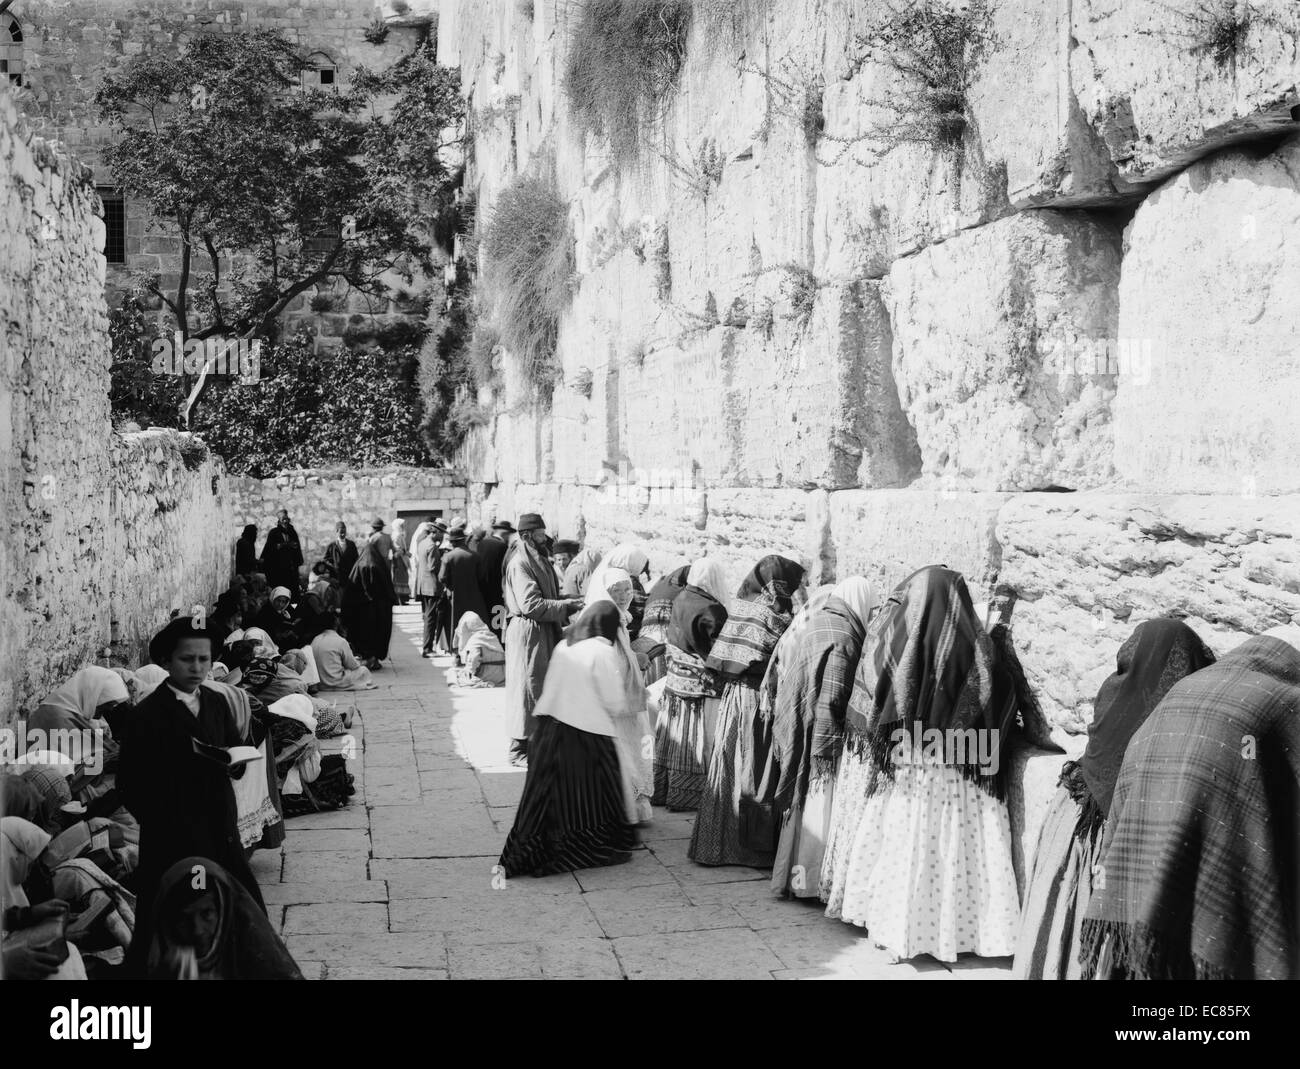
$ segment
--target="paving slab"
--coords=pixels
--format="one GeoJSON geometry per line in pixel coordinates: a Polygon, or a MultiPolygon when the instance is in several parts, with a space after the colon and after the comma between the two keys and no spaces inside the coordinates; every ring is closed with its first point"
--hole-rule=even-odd
{"type": "Polygon", "coordinates": [[[519,942],[520,920],[526,917],[526,930],[535,942],[603,937],[600,927],[580,896],[559,895],[530,897],[521,911],[521,899],[504,893],[465,899],[408,899],[390,902],[390,931],[395,932],[441,932],[450,946],[519,942]]]}
{"type": "Polygon", "coordinates": [[[784,969],[784,965],[753,931],[745,928],[726,928],[711,930],[632,936],[613,940],[614,949],[628,979],[666,980],[681,979],[771,979],[774,971],[784,969]]]}
{"type": "Polygon", "coordinates": [[[389,895],[388,887],[382,880],[346,881],[330,879],[323,880],[265,884],[261,887],[264,899],[268,905],[314,904],[339,902],[354,903],[387,902],[389,895]]]}
{"type": "Polygon", "coordinates": [[[344,933],[384,933],[388,931],[388,906],[383,903],[331,902],[333,903],[288,905],[286,909],[283,930],[286,935],[344,933]]]}

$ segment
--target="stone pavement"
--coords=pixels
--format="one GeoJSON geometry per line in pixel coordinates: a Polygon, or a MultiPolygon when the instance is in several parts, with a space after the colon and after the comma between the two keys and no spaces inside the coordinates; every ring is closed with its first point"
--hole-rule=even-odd
{"type": "Polygon", "coordinates": [[[696,867],[686,857],[693,815],[658,811],[631,863],[547,878],[504,879],[492,873],[523,790],[524,773],[507,765],[502,689],[460,690],[449,685],[451,659],[421,660],[419,611],[397,608],[390,662],[375,676],[381,689],[355,695],[360,714],[351,738],[322,744],[327,752],[346,748],[358,787],[352,805],[340,811],[293,818],[283,850],[253,855],[270,913],[308,979],[624,978],[633,979],[721,978],[842,978],[929,979],[1006,977],[1010,959],[965,959],[949,967],[928,958],[896,964],[858,929],[825,917],[818,903],[778,900],[769,892],[767,875],[743,868],[696,867]]]}

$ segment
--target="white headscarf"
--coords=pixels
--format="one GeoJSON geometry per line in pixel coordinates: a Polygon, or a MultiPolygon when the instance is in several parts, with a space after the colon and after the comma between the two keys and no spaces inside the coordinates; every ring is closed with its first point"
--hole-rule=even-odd
{"type": "Polygon", "coordinates": [[[647,702],[644,677],[632,647],[627,627],[631,620],[631,613],[614,599],[610,591],[620,584],[626,584],[631,591],[631,576],[623,569],[603,566],[593,576],[586,595],[586,607],[602,602],[613,603],[620,613],[620,624],[617,641],[622,665],[621,673],[628,707],[633,712],[638,712],[646,708],[647,702]]]}
{"type": "Polygon", "coordinates": [[[557,647],[552,655],[542,691],[534,716],[547,716],[576,729],[593,734],[615,738],[618,733],[613,717],[622,710],[626,699],[618,651],[603,638],[593,637],[570,645],[566,642],[557,647]]]}
{"type": "Polygon", "coordinates": [[[51,836],[36,825],[24,819],[13,816],[5,816],[0,821],[0,870],[3,880],[3,898],[0,902],[0,907],[6,909],[16,906],[26,907],[30,904],[22,885],[28,877],[32,865],[48,845],[51,836]]]}
{"type": "Polygon", "coordinates": [[[88,722],[93,719],[96,709],[102,704],[112,701],[130,701],[130,694],[125,683],[117,672],[111,669],[93,665],[88,665],[78,670],[63,684],[53,691],[41,702],[39,706],[58,710],[75,718],[83,718],[88,722]]]}
{"type": "Polygon", "coordinates": [[[842,581],[831,590],[832,596],[845,603],[854,613],[865,630],[868,623],[871,611],[876,607],[877,601],[869,581],[859,575],[842,581]]]}
{"type": "Polygon", "coordinates": [[[709,594],[725,607],[729,606],[732,590],[721,563],[715,558],[705,557],[693,562],[687,577],[687,585],[696,587],[709,594]]]}
{"type": "Polygon", "coordinates": [[[243,634],[243,639],[256,641],[258,645],[255,652],[256,657],[274,659],[279,657],[280,652],[277,646],[265,630],[257,627],[253,627],[245,630],[243,634]]]}
{"type": "Polygon", "coordinates": [[[274,587],[270,594],[270,599],[273,605],[277,598],[283,597],[292,603],[292,594],[288,588],[281,586],[274,587]]]}
{"type": "Polygon", "coordinates": [[[169,673],[159,665],[147,664],[135,670],[135,674],[139,687],[140,700],[149,695],[154,689],[168,678],[169,673]]]}
{"type": "Polygon", "coordinates": [[[302,694],[290,694],[279,699],[268,706],[268,711],[276,715],[295,720],[305,724],[311,732],[315,732],[317,723],[311,698],[302,694]]]}
{"type": "Polygon", "coordinates": [[[622,571],[630,577],[641,577],[648,564],[648,556],[642,549],[631,543],[623,543],[616,546],[601,558],[593,571],[588,583],[588,591],[599,585],[603,590],[607,584],[602,578],[602,572],[610,569],[622,571]]]}

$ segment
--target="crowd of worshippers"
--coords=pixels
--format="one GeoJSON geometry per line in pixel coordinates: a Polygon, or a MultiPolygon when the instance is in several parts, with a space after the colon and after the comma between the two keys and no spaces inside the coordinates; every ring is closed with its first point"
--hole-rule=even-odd
{"type": "Polygon", "coordinates": [[[368,674],[341,635],[335,611],[307,592],[296,599],[286,586],[270,587],[266,573],[239,574],[211,613],[177,614],[149,642],[149,663],[134,669],[85,665],[43,699],[21,725],[26,752],[2,770],[3,974],[6,978],[296,979],[302,976],[270,922],[248,859],[259,849],[278,849],[286,838],[286,819],[347,805],[355,791],[345,754],[324,751],[320,741],[347,735],[356,711],[347,691],[372,687],[368,674]]]}
{"type": "Polygon", "coordinates": [[[688,856],[695,864],[770,869],[774,895],[823,902],[826,916],[857,926],[898,959],[1012,956],[1017,978],[1177,979],[1300,978],[1300,805],[1300,627],[1282,625],[1217,657],[1185,621],[1158,617],[1135,626],[1095,699],[1086,747],[1064,770],[1020,882],[1014,865],[1008,783],[1018,748],[1058,746],[1013,644],[1008,614],[994,602],[977,610],[962,575],[941,565],[919,569],[882,600],[860,576],[809,592],[803,567],[779,555],[766,556],[733,590],[715,557],[679,564],[644,591],[648,555],[629,544],[604,555],[576,553],[563,575],[583,574],[577,586],[561,582],[541,516],[524,515],[505,572],[507,697],[514,752],[525,756],[528,777],[499,863],[507,876],[543,875],[628,861],[654,805],[696,813],[688,856]]]}

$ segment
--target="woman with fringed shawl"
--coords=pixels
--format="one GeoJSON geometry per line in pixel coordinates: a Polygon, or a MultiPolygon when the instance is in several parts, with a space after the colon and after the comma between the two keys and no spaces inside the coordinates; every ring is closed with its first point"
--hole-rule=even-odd
{"type": "Polygon", "coordinates": [[[724,684],[707,780],[687,857],[703,865],[739,865],[771,869],[775,854],[777,830],[770,808],[757,802],[758,789],[770,759],[771,736],[759,714],[760,686],[780,639],[794,618],[805,572],[802,565],[776,554],[762,558],[742,583],[730,606],[727,620],[706,662],[724,684]]]}
{"type": "Polygon", "coordinates": [[[538,876],[626,862],[638,839],[629,815],[630,799],[619,756],[616,719],[628,702],[617,649],[622,612],[609,601],[597,601],[585,610],[550,658],[544,688],[535,710],[536,726],[528,742],[528,772],[516,816],[498,863],[507,877],[529,874],[538,876]]]}
{"type": "Polygon", "coordinates": [[[667,632],[675,599],[685,588],[690,566],[684,565],[660,577],[647,595],[645,608],[637,637],[633,641],[633,648],[637,653],[645,656],[648,662],[644,672],[647,685],[652,685],[664,676],[667,670],[666,652],[667,632]]]}
{"type": "Polygon", "coordinates": [[[771,804],[780,829],[771,890],[781,897],[817,898],[822,861],[829,832],[834,778],[839,759],[847,707],[870,616],[877,601],[866,578],[854,577],[826,589],[826,598],[814,594],[779,643],[764,685],[766,689],[779,661],[789,665],[779,682],[774,702],[764,702],[759,711],[771,719],[772,755],[765,780],[759,787],[760,800],[771,804]],[[808,626],[801,631],[797,624],[809,611],[808,626]]]}
{"type": "Polygon", "coordinates": [[[653,805],[666,805],[672,812],[697,810],[707,775],[720,689],[714,674],[705,663],[727,618],[725,603],[730,593],[722,565],[715,558],[702,558],[690,566],[684,591],[674,600],[666,638],[667,674],[655,732],[654,783],[653,805]]]}
{"type": "Polygon", "coordinates": [[[1203,980],[1300,979],[1300,651],[1296,627],[1288,626],[1245,641],[1215,662],[1175,684],[1129,742],[1117,780],[1102,839],[1099,875],[1082,924],[1081,972],[1084,978],[1203,980]]]}
{"type": "Polygon", "coordinates": [[[1004,663],[972,605],[964,578],[948,568],[933,566],[919,570],[892,593],[873,626],[871,650],[860,657],[846,720],[845,745],[835,786],[834,809],[820,896],[828,902],[827,915],[868,929],[873,940],[904,960],[924,953],[949,962],[965,951],[985,956],[1009,955],[1014,951],[1019,910],[1008,807],[1004,799],[1006,755],[1020,700],[1014,667],[1004,663]]]}
{"type": "Polygon", "coordinates": [[[1163,618],[1140,623],[1117,652],[1117,671],[1105,680],[1096,697],[1086,750],[1079,761],[1064,764],[1058,789],[1042,825],[1027,882],[1013,972],[1017,979],[1080,979],[1080,931],[1091,894],[1104,823],[1110,811],[1116,781],[1129,741],[1176,682],[1215,662],[1214,655],[1190,627],[1178,620],[1163,618]]]}
{"type": "Polygon", "coordinates": [[[630,804],[628,818],[632,823],[645,824],[653,819],[651,800],[653,790],[652,735],[648,711],[648,698],[643,676],[628,634],[631,617],[630,608],[634,595],[633,576],[621,569],[602,565],[593,576],[587,592],[587,609],[602,604],[611,604],[618,610],[619,622],[615,644],[625,699],[614,715],[620,760],[630,804]]]}

